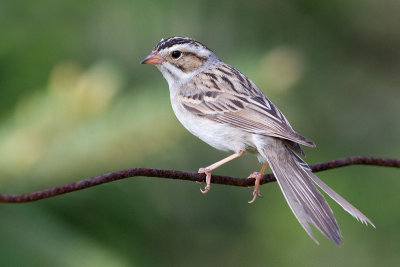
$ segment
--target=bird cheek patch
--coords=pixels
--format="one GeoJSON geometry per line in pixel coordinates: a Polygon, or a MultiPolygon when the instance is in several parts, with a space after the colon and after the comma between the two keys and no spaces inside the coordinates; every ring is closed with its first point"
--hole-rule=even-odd
{"type": "Polygon", "coordinates": [[[180,60],[178,60],[176,66],[181,70],[186,73],[189,73],[194,71],[201,67],[203,64],[207,59],[206,57],[201,57],[193,53],[187,52],[185,52],[183,56],[182,56],[180,60]]]}

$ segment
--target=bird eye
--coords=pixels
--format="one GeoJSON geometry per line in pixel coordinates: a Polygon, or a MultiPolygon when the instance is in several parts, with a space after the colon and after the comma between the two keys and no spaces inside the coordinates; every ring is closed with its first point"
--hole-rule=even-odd
{"type": "Polygon", "coordinates": [[[176,50],[172,52],[171,55],[174,59],[178,59],[181,55],[182,54],[181,51],[176,50]]]}

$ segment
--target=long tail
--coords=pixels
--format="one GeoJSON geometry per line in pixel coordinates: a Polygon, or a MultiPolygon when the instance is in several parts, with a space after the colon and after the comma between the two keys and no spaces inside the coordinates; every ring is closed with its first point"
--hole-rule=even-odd
{"type": "Polygon", "coordinates": [[[312,172],[307,164],[299,157],[281,140],[276,140],[275,147],[270,147],[263,149],[263,153],[266,158],[291,209],[302,226],[311,238],[318,243],[312,232],[309,224],[313,225],[327,237],[340,246],[342,239],[341,234],[335,218],[331,209],[326,201],[314,184],[316,184],[347,211],[354,217],[367,225],[368,223],[374,227],[373,223],[363,214],[329,187],[316,176],[312,172]]]}

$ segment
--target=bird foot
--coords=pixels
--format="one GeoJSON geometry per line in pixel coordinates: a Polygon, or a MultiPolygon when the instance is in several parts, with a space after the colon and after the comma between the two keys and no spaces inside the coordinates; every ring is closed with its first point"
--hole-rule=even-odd
{"type": "Polygon", "coordinates": [[[248,201],[249,205],[250,204],[254,203],[257,197],[263,198],[261,197],[263,197],[260,193],[258,189],[256,191],[256,188],[253,192],[253,196],[252,200],[248,201]]]}
{"type": "Polygon", "coordinates": [[[261,176],[261,173],[259,172],[255,172],[251,173],[247,178],[249,178],[247,179],[252,178],[256,179],[261,176]]]}
{"type": "Polygon", "coordinates": [[[200,189],[201,193],[204,194],[208,193],[209,189],[210,191],[211,175],[211,171],[209,169],[205,168],[200,168],[198,172],[198,173],[202,173],[206,174],[206,185],[204,190],[200,189]]]}
{"type": "Polygon", "coordinates": [[[259,189],[259,184],[261,179],[263,175],[263,173],[259,172],[253,172],[248,176],[248,180],[249,178],[253,178],[256,179],[255,185],[254,187],[253,196],[252,200],[248,201],[249,204],[253,204],[257,197],[264,197],[260,194],[259,189]]]}

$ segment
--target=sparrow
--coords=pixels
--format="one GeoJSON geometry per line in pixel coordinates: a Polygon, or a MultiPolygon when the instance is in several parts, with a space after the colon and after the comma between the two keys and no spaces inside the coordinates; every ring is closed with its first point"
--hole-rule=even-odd
{"type": "Polygon", "coordinates": [[[255,183],[252,200],[248,202],[252,204],[260,193],[259,188],[261,179],[268,165],[271,169],[290,208],[301,225],[310,237],[318,244],[309,225],[314,226],[328,238],[339,245],[343,242],[341,233],[333,213],[330,207],[316,185],[333,199],[354,217],[367,225],[375,226],[366,216],[339,195],[315,175],[301,157],[304,153],[300,146],[316,147],[314,143],[296,132],[283,114],[263,93],[251,80],[234,67],[221,61],[214,52],[201,43],[187,37],[171,37],[160,41],[148,56],[142,60],[140,64],[150,64],[155,65],[165,78],[169,86],[171,105],[178,120],[191,133],[218,150],[234,152],[231,155],[198,171],[206,175],[206,185],[204,190],[200,189],[204,195],[210,190],[211,176],[212,171],[224,164],[243,155],[245,151],[252,151],[257,153],[258,160],[262,163],[261,171],[251,173],[249,178],[255,178],[255,183]]]}

